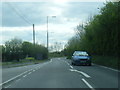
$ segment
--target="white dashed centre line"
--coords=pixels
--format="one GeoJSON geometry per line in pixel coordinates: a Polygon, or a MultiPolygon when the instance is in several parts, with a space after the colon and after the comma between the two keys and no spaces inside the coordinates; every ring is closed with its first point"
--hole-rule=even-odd
{"type": "Polygon", "coordinates": [[[24,77],[28,76],[26,75],[22,76],[24,77]]]}
{"type": "Polygon", "coordinates": [[[31,72],[27,73],[29,74],[33,73],[31,72]]]}
{"type": "Polygon", "coordinates": [[[4,88],[7,88],[11,86],[12,85],[9,85],[4,88]]]}
{"type": "Polygon", "coordinates": [[[68,69],[71,71],[77,72],[82,74],[83,75],[87,78],[91,78],[88,74],[84,73],[84,72],[73,69],[68,69]]]}
{"type": "Polygon", "coordinates": [[[34,69],[33,72],[35,71],[34,69]]]}
{"type": "Polygon", "coordinates": [[[73,66],[70,65],[70,68],[73,69],[73,66]]]}
{"type": "Polygon", "coordinates": [[[22,79],[19,79],[15,81],[17,81],[17,82],[21,80],[22,79]]]}
{"type": "Polygon", "coordinates": [[[90,89],[91,87],[91,90],[95,90],[83,77],[82,80],[90,89]]]}

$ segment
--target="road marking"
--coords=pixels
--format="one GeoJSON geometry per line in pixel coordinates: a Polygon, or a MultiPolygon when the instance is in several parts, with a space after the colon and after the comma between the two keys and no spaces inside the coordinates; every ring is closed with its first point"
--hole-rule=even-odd
{"type": "Polygon", "coordinates": [[[30,70],[26,71],[10,79],[0,84],[0,86],[13,80],[21,76],[29,71],[30,70]]]}
{"type": "Polygon", "coordinates": [[[24,77],[28,76],[26,75],[22,76],[24,77]]]}
{"type": "Polygon", "coordinates": [[[28,69],[28,72],[33,70],[34,69],[30,69],[29,71],[28,69]]]}
{"type": "Polygon", "coordinates": [[[100,64],[100,68],[101,67],[112,70],[113,71],[120,72],[119,70],[116,70],[105,66],[101,66],[100,64]]]}
{"type": "Polygon", "coordinates": [[[68,62],[64,61],[64,62],[70,66],[71,66],[68,62]]]}
{"type": "Polygon", "coordinates": [[[95,90],[83,77],[82,80],[90,89],[91,87],[91,90],[95,90]]]}
{"type": "Polygon", "coordinates": [[[49,61],[52,62],[52,59],[49,61]]]}
{"type": "Polygon", "coordinates": [[[81,71],[76,71],[84,75],[85,77],[89,78],[91,77],[87,74],[81,71]]]}
{"type": "Polygon", "coordinates": [[[21,80],[22,79],[18,79],[18,80],[15,81],[17,82],[21,80]]]}
{"type": "Polygon", "coordinates": [[[95,65],[96,65],[100,67],[108,69],[113,71],[120,72],[120,71],[112,68],[100,65],[96,64],[92,64],[95,65]]]}
{"type": "MultiPolygon", "coordinates": [[[[36,71],[32,69],[29,70],[24,72],[8,80],[2,83],[0,83],[0,86],[2,86],[2,85],[7,83],[23,75],[26,73],[31,72],[29,71],[34,71],[32,72],[36,71]]],[[[47,64],[49,63],[45,63],[43,64],[47,64]]]]}
{"type": "Polygon", "coordinates": [[[84,72],[73,69],[68,69],[71,71],[77,72],[82,74],[83,75],[87,78],[91,78],[88,74],[84,73],[84,72]]]}
{"type": "Polygon", "coordinates": [[[1,87],[2,85],[11,81],[19,77],[28,72],[32,70],[32,69],[29,70],[24,72],[8,80],[0,84],[1,87]]]}
{"type": "Polygon", "coordinates": [[[70,68],[73,69],[73,66],[70,65],[70,68]]]}
{"type": "Polygon", "coordinates": [[[4,88],[7,88],[11,86],[12,85],[9,85],[4,88]]]}
{"type": "Polygon", "coordinates": [[[33,72],[29,72],[28,75],[32,73],[33,72]]]}
{"type": "Polygon", "coordinates": [[[69,65],[71,69],[73,69],[73,65],[72,67],[68,62],[64,61],[67,65],[68,63],[68,67],[69,65]]]}
{"type": "Polygon", "coordinates": [[[34,69],[33,72],[35,71],[34,69]]]}
{"type": "Polygon", "coordinates": [[[67,63],[69,66],[71,65],[67,62],[67,63]]]}

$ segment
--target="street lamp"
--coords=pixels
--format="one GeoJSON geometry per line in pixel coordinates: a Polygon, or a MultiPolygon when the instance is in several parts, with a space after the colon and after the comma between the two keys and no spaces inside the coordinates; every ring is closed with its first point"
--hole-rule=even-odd
{"type": "MultiPolygon", "coordinates": [[[[47,16],[47,48],[49,52],[49,38],[48,25],[48,19],[50,16],[49,16],[47,16]]],[[[52,18],[56,18],[56,16],[51,16],[52,17],[52,18]]]]}

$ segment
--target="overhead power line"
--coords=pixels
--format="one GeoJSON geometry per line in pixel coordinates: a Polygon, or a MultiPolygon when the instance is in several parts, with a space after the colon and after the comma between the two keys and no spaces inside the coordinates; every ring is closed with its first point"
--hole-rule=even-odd
{"type": "Polygon", "coordinates": [[[31,24],[32,24],[24,15],[19,12],[21,11],[18,11],[18,9],[14,7],[14,6],[9,3],[7,3],[10,7],[13,11],[14,10],[17,15],[21,18],[22,18],[22,21],[23,19],[26,23],[31,24]]]}

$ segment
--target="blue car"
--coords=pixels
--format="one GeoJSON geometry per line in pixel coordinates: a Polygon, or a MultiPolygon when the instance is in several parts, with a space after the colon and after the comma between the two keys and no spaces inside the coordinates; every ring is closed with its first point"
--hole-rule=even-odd
{"type": "Polygon", "coordinates": [[[71,64],[74,65],[82,65],[80,64],[84,65],[88,65],[91,66],[91,58],[86,51],[76,51],[73,53],[72,60],[71,64]]]}

